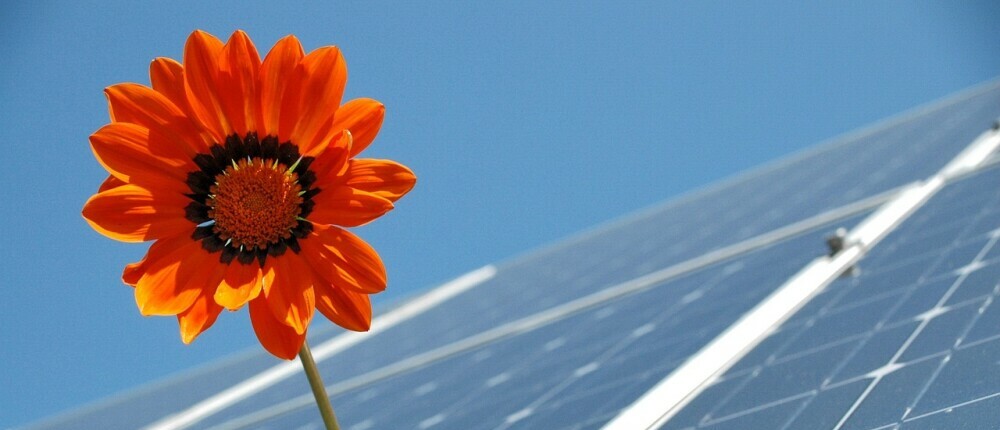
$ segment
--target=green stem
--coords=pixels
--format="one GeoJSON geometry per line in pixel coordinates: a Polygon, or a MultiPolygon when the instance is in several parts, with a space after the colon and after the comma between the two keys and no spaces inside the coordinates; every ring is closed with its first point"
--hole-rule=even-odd
{"type": "Polygon", "coordinates": [[[299,352],[299,357],[304,369],[321,415],[325,424],[326,430],[340,430],[338,423],[317,367],[313,358],[307,342],[304,341],[302,347],[299,352]]]}

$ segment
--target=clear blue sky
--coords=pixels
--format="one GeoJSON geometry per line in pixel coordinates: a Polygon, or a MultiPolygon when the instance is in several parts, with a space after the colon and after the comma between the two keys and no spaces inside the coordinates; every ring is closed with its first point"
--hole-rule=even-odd
{"type": "Polygon", "coordinates": [[[477,267],[511,257],[895,113],[1000,75],[1000,7],[994,1],[854,1],[831,6],[804,5],[811,2],[602,2],[453,2],[323,1],[273,2],[249,10],[240,2],[169,1],[148,6],[121,0],[96,3],[61,1],[6,3],[0,13],[0,121],[6,158],[1,169],[2,269],[0,314],[0,427],[22,424],[257,345],[245,313],[228,314],[190,347],[180,343],[174,318],[141,318],[129,289],[119,281],[122,266],[141,257],[146,246],[115,243],[89,229],[78,212],[105,175],[89,151],[87,136],[108,121],[102,88],[121,81],[148,83],[147,66],[156,55],[180,58],[185,37],[194,29],[204,29],[224,39],[238,27],[247,31],[263,52],[284,34],[297,34],[308,50],[331,43],[341,46],[349,65],[348,97],[374,97],[387,105],[387,122],[368,155],[396,159],[412,167],[420,179],[417,187],[391,214],[357,231],[380,251],[388,266],[391,286],[378,303],[405,297],[477,267]]]}

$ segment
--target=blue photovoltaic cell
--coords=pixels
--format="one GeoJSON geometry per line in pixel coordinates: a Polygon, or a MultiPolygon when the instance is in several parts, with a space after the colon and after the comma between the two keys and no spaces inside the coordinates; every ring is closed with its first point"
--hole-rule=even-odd
{"type": "Polygon", "coordinates": [[[921,429],[996,428],[1000,423],[1000,364],[1000,287],[1000,255],[997,242],[1000,235],[1000,169],[992,168],[947,186],[859,262],[860,274],[836,281],[778,331],[769,337],[662,428],[669,429],[763,428],[772,429],[835,429],[921,429]],[[748,423],[765,423],[754,428],[748,423]]]}
{"type": "MultiPolygon", "coordinates": [[[[858,216],[659,284],[637,293],[611,300],[524,333],[496,341],[377,380],[359,388],[332,394],[334,405],[345,429],[550,429],[588,429],[600,427],[742,315],[812,259],[826,253],[824,238],[839,226],[849,227],[857,222],[858,216]]],[[[296,429],[320,423],[314,405],[307,403],[302,407],[243,428],[225,424],[221,415],[202,422],[196,428],[212,428],[296,429]]],[[[272,390],[274,402],[307,393],[307,383],[299,377],[284,395],[272,390]]],[[[229,419],[255,412],[244,404],[232,409],[229,419]]]]}
{"type": "MultiPolygon", "coordinates": [[[[519,319],[775,229],[931,175],[1000,116],[1000,85],[994,82],[962,96],[812,150],[567,241],[502,264],[494,278],[406,322],[385,331],[321,363],[326,382],[332,384],[519,319]]],[[[136,392],[134,396],[69,416],[34,428],[51,429],[84,427],[115,428],[107,423],[122,423],[118,428],[134,428],[173,413],[277,361],[262,352],[231,364],[233,372],[208,379],[182,378],[136,392]],[[140,406],[142,414],[133,413],[140,406]]],[[[228,419],[275,404],[302,390],[300,381],[288,380],[225,411],[217,419],[228,419]]]]}

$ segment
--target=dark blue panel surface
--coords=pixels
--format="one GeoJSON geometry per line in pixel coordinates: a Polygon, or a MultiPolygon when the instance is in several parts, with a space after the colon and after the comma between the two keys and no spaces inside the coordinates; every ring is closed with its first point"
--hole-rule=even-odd
{"type": "MultiPolygon", "coordinates": [[[[836,227],[854,225],[856,217],[665,282],[638,293],[608,301],[589,309],[515,336],[492,342],[366,385],[333,395],[333,401],[347,430],[353,426],[392,429],[432,428],[451,429],[573,429],[598,428],[721,332],[813,258],[825,254],[824,237],[836,227]]],[[[302,407],[243,428],[295,428],[319,423],[315,407],[307,403],[302,407]]],[[[254,403],[248,402],[201,423],[200,428],[223,424],[222,419],[238,417],[254,412],[254,403]]],[[[283,392],[273,391],[274,400],[307,394],[305,381],[298,379],[283,392]]]]}
{"type": "Polygon", "coordinates": [[[1000,428],[1000,415],[995,410],[1000,390],[1000,290],[1000,255],[996,251],[1000,230],[1000,169],[993,168],[947,186],[858,263],[860,275],[838,280],[753,351],[663,428],[667,429],[712,428],[725,421],[749,426],[758,416],[773,419],[767,429],[809,429],[830,428],[853,429],[917,429],[1000,428]]]}

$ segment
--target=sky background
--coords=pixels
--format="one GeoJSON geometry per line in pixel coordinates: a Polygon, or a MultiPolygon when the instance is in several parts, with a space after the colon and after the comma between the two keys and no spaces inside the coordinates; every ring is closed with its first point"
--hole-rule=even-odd
{"type": "Polygon", "coordinates": [[[147,245],[115,243],[91,230],[78,213],[106,175],[89,150],[88,135],[109,121],[102,88],[120,82],[149,83],[148,64],[157,55],[180,59],[185,39],[193,29],[203,29],[225,40],[236,29],[246,29],[263,55],[282,35],[297,34],[307,50],[334,44],[340,46],[350,67],[346,98],[373,97],[388,107],[383,130],[365,156],[396,159],[415,170],[419,184],[393,212],[356,232],[375,246],[388,266],[390,289],[375,298],[378,305],[398,300],[482,266],[510,258],[926,102],[1000,76],[1000,5],[992,1],[859,1],[820,6],[795,2],[580,2],[318,2],[278,2],[248,9],[242,2],[6,2],[0,10],[0,127],[6,158],[0,170],[0,241],[0,424],[0,428],[27,423],[248,348],[259,348],[245,311],[226,314],[191,346],[180,343],[175,318],[140,317],[130,289],[120,283],[121,268],[144,255],[147,245]]]}

